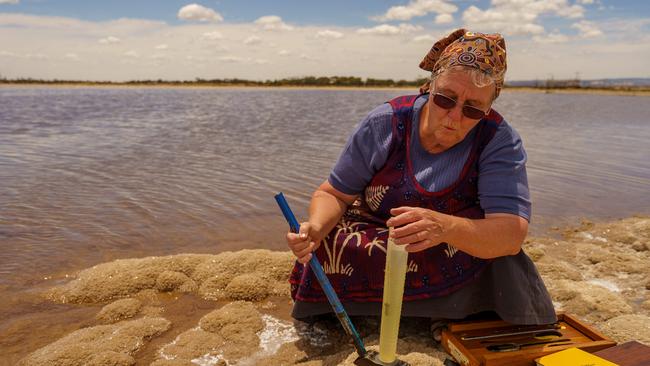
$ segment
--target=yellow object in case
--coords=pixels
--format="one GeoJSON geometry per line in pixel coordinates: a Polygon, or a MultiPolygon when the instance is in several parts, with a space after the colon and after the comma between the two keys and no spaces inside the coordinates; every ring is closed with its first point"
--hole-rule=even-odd
{"type": "Polygon", "coordinates": [[[565,366],[569,365],[574,366],[618,366],[618,364],[613,363],[602,358],[576,348],[569,348],[562,351],[544,356],[536,360],[536,364],[539,366],[565,366]]]}

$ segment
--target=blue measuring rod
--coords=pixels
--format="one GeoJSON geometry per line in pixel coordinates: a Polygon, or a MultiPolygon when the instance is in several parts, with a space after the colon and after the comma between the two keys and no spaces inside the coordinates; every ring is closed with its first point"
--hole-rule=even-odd
{"type": "MultiPolygon", "coordinates": [[[[354,345],[360,358],[366,358],[367,354],[364,344],[358,332],[351,321],[318,260],[315,254],[312,254],[309,264],[333,309],[347,334],[353,337],[354,345]]],[[[275,198],[283,214],[289,224],[291,232],[298,233],[300,226],[282,193],[278,193],[275,198]]]]}

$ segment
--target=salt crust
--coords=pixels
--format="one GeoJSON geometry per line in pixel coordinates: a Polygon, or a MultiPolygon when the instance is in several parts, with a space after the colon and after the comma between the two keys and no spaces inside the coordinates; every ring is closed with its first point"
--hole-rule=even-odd
{"type": "MultiPolygon", "coordinates": [[[[196,327],[178,335],[174,341],[160,348],[158,359],[152,364],[158,366],[196,365],[246,365],[253,358],[258,364],[279,365],[353,365],[356,354],[336,321],[308,325],[298,322],[291,326],[273,319],[263,312],[275,308],[262,301],[270,296],[288,296],[287,275],[293,262],[292,254],[260,250],[244,250],[214,255],[182,255],[121,260],[99,265],[80,272],[73,281],[50,290],[46,296],[57,302],[98,304],[117,299],[132,298],[125,302],[115,302],[105,307],[98,318],[119,320],[122,316],[137,316],[152,308],[156,309],[161,305],[154,303],[155,291],[175,291],[192,293],[207,299],[232,301],[226,305],[205,315],[196,327]],[[135,299],[140,299],[145,305],[134,315],[135,299]],[[275,320],[278,333],[264,336],[275,320]],[[264,344],[269,338],[279,339],[272,347],[264,344]]],[[[581,226],[565,230],[563,239],[545,238],[528,238],[524,248],[535,261],[555,303],[568,313],[575,314],[618,342],[636,340],[650,345],[650,217],[633,217],[608,223],[596,224],[584,221],[581,226]]],[[[147,340],[164,332],[169,326],[168,320],[146,316],[138,319],[80,329],[31,354],[21,362],[26,365],[130,365],[135,363],[134,354],[147,340]]],[[[402,320],[398,348],[399,358],[413,365],[441,365],[446,356],[428,335],[421,323],[402,320]]],[[[369,349],[378,349],[378,321],[371,318],[354,319],[369,349]]]]}
{"type": "Polygon", "coordinates": [[[168,329],[171,324],[168,320],[161,318],[151,318],[145,317],[135,320],[125,321],[110,325],[101,325],[77,330],[58,340],[32,353],[20,362],[21,365],[30,366],[40,366],[44,365],[53,366],[104,365],[126,366],[135,364],[134,354],[143,346],[145,341],[162,333],[168,329]]]}

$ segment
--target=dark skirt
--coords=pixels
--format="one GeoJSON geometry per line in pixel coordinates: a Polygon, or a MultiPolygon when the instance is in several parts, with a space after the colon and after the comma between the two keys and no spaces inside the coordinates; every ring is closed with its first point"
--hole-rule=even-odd
{"type": "MultiPolygon", "coordinates": [[[[402,306],[402,316],[415,317],[424,317],[434,319],[463,319],[471,315],[484,312],[494,312],[504,321],[515,324],[549,324],[558,321],[548,292],[534,264],[522,250],[517,255],[500,257],[491,262],[477,279],[458,290],[445,296],[427,299],[404,302],[402,306]]],[[[301,319],[332,312],[329,302],[313,302],[295,301],[292,316],[297,319],[301,319]]],[[[344,302],[343,305],[350,316],[379,316],[381,312],[382,302],[344,302]]]]}

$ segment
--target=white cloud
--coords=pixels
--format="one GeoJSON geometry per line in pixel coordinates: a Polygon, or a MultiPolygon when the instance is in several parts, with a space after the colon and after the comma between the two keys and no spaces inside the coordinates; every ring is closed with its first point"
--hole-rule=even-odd
{"type": "Polygon", "coordinates": [[[627,18],[619,18],[611,20],[604,20],[599,22],[600,27],[606,34],[619,33],[626,39],[629,37],[629,34],[643,34],[648,37],[647,29],[650,24],[650,18],[639,18],[635,19],[627,18]]]}
{"type": "Polygon", "coordinates": [[[64,32],[75,32],[87,36],[91,36],[99,38],[105,37],[107,33],[117,37],[123,35],[127,36],[134,33],[155,31],[167,26],[165,22],[140,19],[121,18],[119,19],[101,22],[95,22],[87,21],[71,18],[8,13],[0,13],[0,27],[15,27],[36,30],[54,30],[64,32]]]}
{"type": "Polygon", "coordinates": [[[578,0],[578,3],[586,5],[593,4],[594,2],[594,0],[578,0]]]}
{"type": "MultiPolygon", "coordinates": [[[[167,26],[165,22],[159,21],[140,19],[121,18],[118,19],[100,23],[106,28],[104,32],[108,33],[110,31],[115,36],[117,32],[120,35],[130,35],[139,32],[150,32],[159,30],[167,26]],[[115,29],[115,31],[111,31],[111,29],[115,29]]],[[[88,29],[89,24],[84,21],[83,27],[88,29]]],[[[96,23],[90,23],[91,27],[96,23]]]]}
{"type": "Polygon", "coordinates": [[[112,44],[121,42],[122,41],[118,38],[113,36],[108,36],[108,37],[100,39],[99,42],[99,43],[104,44],[112,44]]]}
{"type": "Polygon", "coordinates": [[[571,28],[578,29],[582,38],[591,38],[600,36],[604,33],[592,22],[583,20],[570,26],[571,28]]]}
{"type": "Polygon", "coordinates": [[[166,44],[160,44],[154,47],[154,48],[158,50],[165,50],[169,48],[170,47],[166,44]]]}
{"type": "MultiPolygon", "coordinates": [[[[254,80],[278,79],[286,77],[346,75],[412,80],[427,75],[416,66],[435,40],[449,33],[452,29],[435,28],[432,15],[425,28],[398,24],[360,32],[359,27],[297,26],[290,32],[261,32],[261,26],[252,22],[245,23],[201,24],[176,23],[170,24],[134,19],[125,19],[97,22],[58,17],[20,16],[0,13],[0,62],[3,75],[9,78],[28,77],[47,79],[124,80],[160,79],[173,80],[192,80],[196,78],[240,78],[254,80]],[[327,52],[323,52],[323,41],[311,42],[319,32],[336,31],[344,34],[343,38],[328,43],[327,52]],[[116,48],[101,44],[98,40],[110,36],[121,39],[116,48]],[[219,30],[224,38],[210,43],[201,35],[219,30]],[[262,41],[252,47],[242,42],[254,34],[262,41]],[[124,56],[127,51],[134,51],[138,58],[124,56]],[[165,49],[155,47],[163,44],[169,47],[165,49]],[[64,58],[66,52],[75,53],[64,58]],[[9,23],[15,26],[1,26],[9,23]]],[[[589,24],[570,20],[548,29],[533,36],[507,37],[509,63],[508,80],[544,78],[551,74],[558,78],[572,77],[577,70],[583,78],[647,76],[647,61],[650,57],[650,37],[646,32],[650,19],[638,17],[599,20],[596,24],[603,35],[580,43],[579,29],[570,29],[570,23],[589,24]],[[624,70],[616,65],[626,64],[624,70]]],[[[527,23],[542,25],[552,14],[545,14],[527,23]]],[[[484,31],[483,26],[474,29],[484,31]]]]}
{"type": "Polygon", "coordinates": [[[227,55],[228,56],[223,56],[218,58],[218,60],[226,63],[241,64],[249,64],[247,65],[255,64],[259,65],[263,64],[267,64],[271,62],[270,61],[265,59],[259,59],[248,57],[241,57],[237,56],[227,55]]]}
{"type": "Polygon", "coordinates": [[[125,52],[123,55],[127,57],[134,58],[139,58],[139,56],[138,52],[134,50],[132,50],[125,52]]]}
{"type": "Polygon", "coordinates": [[[201,62],[201,63],[206,61],[206,58],[198,56],[189,55],[184,58],[188,61],[195,62],[201,62]]]}
{"type": "Polygon", "coordinates": [[[293,30],[293,27],[286,24],[282,20],[279,16],[271,15],[263,16],[257,19],[254,23],[258,25],[262,26],[263,29],[270,30],[293,30]]]}
{"type": "Polygon", "coordinates": [[[56,28],[79,29],[92,24],[91,22],[87,22],[76,19],[60,17],[45,17],[22,14],[8,13],[0,13],[0,26],[37,28],[39,29],[46,28],[56,28]]]}
{"type": "Polygon", "coordinates": [[[373,20],[378,21],[409,20],[415,17],[418,17],[426,15],[430,13],[449,14],[456,12],[459,8],[445,0],[415,0],[404,6],[392,6],[385,14],[376,17],[372,17],[373,20]]]}
{"type": "Polygon", "coordinates": [[[64,56],[64,58],[74,61],[79,61],[81,60],[79,56],[77,54],[73,53],[66,53],[64,56]]]}
{"type": "Polygon", "coordinates": [[[573,5],[571,6],[557,9],[556,14],[563,17],[574,19],[578,18],[582,18],[584,15],[584,11],[585,11],[583,7],[579,5],[573,5]]]}
{"type": "Polygon", "coordinates": [[[198,4],[191,4],[183,7],[178,11],[177,17],[182,20],[190,21],[211,22],[218,22],[223,20],[223,17],[219,13],[212,9],[203,6],[198,4]]]}
{"type": "Polygon", "coordinates": [[[462,18],[468,28],[475,29],[479,29],[483,31],[494,31],[510,35],[540,35],[544,33],[545,29],[539,22],[539,16],[548,14],[570,19],[579,18],[584,16],[584,8],[579,5],[570,5],[567,0],[492,0],[490,9],[482,10],[475,6],[469,6],[464,12],[462,18]]]}
{"type": "Polygon", "coordinates": [[[0,4],[18,4],[19,2],[19,0],[0,0],[0,4]]]}
{"type": "Polygon", "coordinates": [[[391,36],[405,34],[421,30],[423,28],[421,27],[403,23],[398,26],[396,26],[385,24],[380,25],[370,28],[364,28],[357,30],[357,33],[362,34],[391,36]]]}
{"type": "Polygon", "coordinates": [[[27,53],[29,54],[20,55],[12,52],[4,51],[0,51],[0,57],[5,57],[20,58],[32,60],[46,60],[51,58],[47,56],[39,53],[37,54],[27,53]]]}
{"type": "Polygon", "coordinates": [[[413,42],[421,42],[432,43],[436,41],[433,36],[429,35],[421,35],[413,38],[413,42]]]}
{"type": "Polygon", "coordinates": [[[206,32],[202,34],[203,38],[205,38],[211,40],[216,40],[223,39],[223,35],[219,32],[217,31],[213,31],[211,32],[206,32]]]}
{"type": "Polygon", "coordinates": [[[244,40],[243,43],[247,45],[252,45],[261,43],[261,41],[262,41],[260,37],[253,35],[251,35],[244,40]]]}
{"type": "Polygon", "coordinates": [[[247,60],[241,57],[231,56],[221,56],[223,57],[219,57],[219,60],[224,62],[241,63],[246,61],[247,60]]]}
{"type": "Polygon", "coordinates": [[[453,22],[453,16],[450,14],[440,14],[438,15],[437,15],[434,22],[436,23],[434,24],[448,24],[453,22]]]}
{"type": "Polygon", "coordinates": [[[533,41],[538,42],[536,43],[551,44],[564,43],[569,41],[569,37],[565,35],[558,32],[554,32],[554,33],[543,35],[539,35],[533,36],[533,41]]]}
{"type": "Polygon", "coordinates": [[[41,60],[47,60],[51,58],[47,56],[39,53],[40,54],[33,54],[29,53],[24,56],[26,59],[41,60]]]}
{"type": "Polygon", "coordinates": [[[299,57],[300,59],[310,61],[316,61],[317,59],[311,56],[304,53],[302,53],[299,57]]]}
{"type": "Polygon", "coordinates": [[[316,38],[321,38],[338,39],[342,38],[344,35],[343,33],[326,29],[316,33],[316,38]]]}

